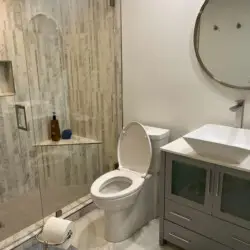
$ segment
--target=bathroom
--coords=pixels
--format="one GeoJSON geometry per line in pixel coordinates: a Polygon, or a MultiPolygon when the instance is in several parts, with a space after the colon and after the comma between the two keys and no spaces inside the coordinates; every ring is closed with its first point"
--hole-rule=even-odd
{"type": "MultiPolygon", "coordinates": [[[[95,206],[91,199],[90,190],[94,180],[117,167],[117,146],[122,127],[133,121],[170,131],[170,142],[206,124],[215,124],[235,127],[238,120],[236,113],[230,110],[237,100],[244,100],[244,129],[250,129],[249,90],[242,88],[232,88],[219,83],[206,74],[197,59],[194,47],[194,30],[198,14],[205,1],[201,0],[90,0],[0,0],[0,76],[0,120],[1,124],[0,197],[0,249],[13,249],[17,250],[30,249],[37,244],[36,236],[49,216],[54,215],[76,221],[77,232],[73,246],[78,249],[176,249],[173,245],[159,246],[159,228],[157,219],[152,221],[130,239],[120,243],[107,243],[103,237],[105,229],[102,214],[95,206]],[[55,111],[61,130],[71,129],[73,133],[72,139],[68,141],[51,142],[48,128],[55,111]],[[11,72],[10,77],[6,77],[6,68],[11,72]]],[[[247,25],[245,19],[233,24],[236,31],[241,32],[247,25]]],[[[221,32],[219,24],[211,23],[212,32],[221,32]]],[[[246,246],[239,249],[250,249],[246,246]]]]}

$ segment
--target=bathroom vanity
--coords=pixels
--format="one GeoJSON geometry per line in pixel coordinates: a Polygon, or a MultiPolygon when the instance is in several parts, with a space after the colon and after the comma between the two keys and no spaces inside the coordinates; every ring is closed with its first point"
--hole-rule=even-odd
{"type": "Polygon", "coordinates": [[[163,245],[170,242],[187,250],[224,250],[228,249],[243,250],[250,250],[250,161],[247,157],[241,164],[232,163],[198,155],[184,139],[185,138],[181,138],[171,143],[162,147],[162,159],[160,189],[160,244],[163,245]]]}

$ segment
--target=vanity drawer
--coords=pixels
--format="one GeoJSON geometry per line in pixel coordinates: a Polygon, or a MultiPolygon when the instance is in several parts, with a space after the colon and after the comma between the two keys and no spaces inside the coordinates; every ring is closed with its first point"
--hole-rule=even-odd
{"type": "Polygon", "coordinates": [[[216,218],[213,218],[213,233],[212,238],[222,243],[223,244],[227,245],[236,250],[250,250],[250,230],[245,229],[227,222],[221,220],[216,218]]]}
{"type": "Polygon", "coordinates": [[[225,246],[211,240],[182,227],[170,222],[166,221],[164,223],[164,239],[186,250],[227,250],[232,249],[225,246]]]}
{"type": "Polygon", "coordinates": [[[208,237],[212,237],[213,231],[213,227],[212,216],[203,213],[197,210],[181,205],[169,200],[165,200],[165,219],[166,219],[179,225],[186,228],[199,233],[202,234],[206,235],[208,237]]]}

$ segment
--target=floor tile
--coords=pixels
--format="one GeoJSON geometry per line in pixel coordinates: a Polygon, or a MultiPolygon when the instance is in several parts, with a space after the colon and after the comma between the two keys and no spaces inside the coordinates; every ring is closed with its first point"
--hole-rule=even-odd
{"type": "Polygon", "coordinates": [[[130,238],[120,243],[111,243],[107,242],[104,238],[104,221],[103,212],[97,209],[96,209],[83,217],[79,220],[75,222],[75,227],[76,231],[75,235],[73,239],[73,246],[79,250],[176,250],[180,249],[173,246],[168,246],[160,247],[158,241],[159,243],[159,224],[158,220],[154,220],[140,230],[136,233],[130,238]]]}

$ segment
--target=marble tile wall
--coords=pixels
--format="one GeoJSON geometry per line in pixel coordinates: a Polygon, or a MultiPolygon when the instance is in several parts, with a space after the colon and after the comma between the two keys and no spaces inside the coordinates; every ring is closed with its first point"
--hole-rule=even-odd
{"type": "Polygon", "coordinates": [[[62,30],[65,41],[65,57],[67,65],[67,70],[69,79],[70,107],[71,124],[74,130],[80,135],[96,139],[103,141],[104,170],[106,171],[110,169],[116,160],[116,148],[118,136],[121,128],[121,97],[120,93],[121,89],[120,84],[120,53],[121,49],[120,42],[121,37],[117,20],[120,20],[120,8],[118,0],[115,9],[109,6],[109,1],[104,0],[86,1],[71,1],[65,1],[61,9],[62,21],[62,30]],[[73,4],[77,2],[77,5],[73,4]]]}
{"type": "MultiPolygon", "coordinates": [[[[77,199],[87,194],[94,179],[103,173],[111,169],[116,161],[116,149],[118,137],[122,124],[121,73],[120,0],[116,1],[117,7],[113,8],[109,6],[109,0],[0,0],[0,60],[12,60],[16,92],[16,96],[0,97],[0,218],[1,216],[1,204],[41,188],[44,214],[46,212],[47,192],[55,188],[72,187],[71,198],[77,199]],[[49,132],[48,125],[53,111],[56,111],[62,129],[72,128],[74,134],[100,140],[104,144],[88,145],[74,145],[59,147],[35,147],[34,145],[48,138],[49,132]],[[28,125],[28,131],[18,130],[16,123],[15,104],[23,105],[26,109],[28,125]]],[[[55,204],[54,210],[61,209],[55,204]]],[[[65,205],[69,202],[65,197],[65,205]]]]}

